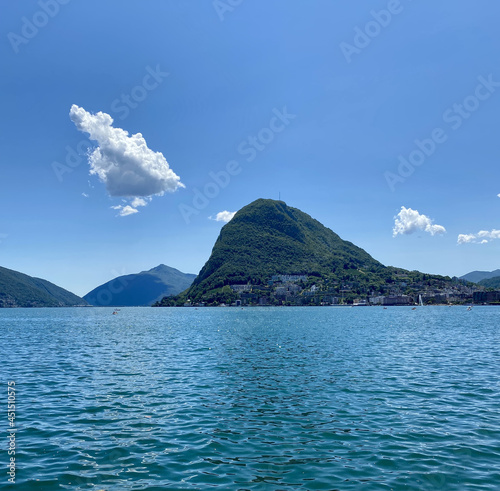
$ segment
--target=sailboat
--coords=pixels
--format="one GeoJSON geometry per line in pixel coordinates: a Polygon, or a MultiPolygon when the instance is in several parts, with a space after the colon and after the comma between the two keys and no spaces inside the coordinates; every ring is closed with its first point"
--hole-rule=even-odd
{"type": "Polygon", "coordinates": [[[423,302],[422,297],[423,296],[419,295],[419,306],[424,306],[423,302]]]}

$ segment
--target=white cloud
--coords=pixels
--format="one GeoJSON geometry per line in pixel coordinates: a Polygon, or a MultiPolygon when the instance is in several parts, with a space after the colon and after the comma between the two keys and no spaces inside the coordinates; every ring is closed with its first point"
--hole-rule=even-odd
{"type": "MultiPolygon", "coordinates": [[[[137,207],[146,206],[151,199],[152,198],[144,198],[146,199],[136,197],[131,201],[130,205],[121,205],[111,206],[111,208],[115,210],[119,210],[119,215],[116,216],[123,216],[122,217],[138,213],[137,207]]],[[[126,200],[121,200],[125,203],[126,203],[126,200]]]]}
{"type": "Polygon", "coordinates": [[[433,225],[433,220],[425,215],[421,214],[416,210],[402,206],[400,212],[395,218],[395,222],[393,230],[393,237],[404,234],[409,235],[419,230],[427,232],[433,236],[437,234],[441,234],[446,232],[446,230],[442,225],[433,225]]]}
{"type": "Polygon", "coordinates": [[[147,205],[149,200],[148,201],[142,198],[135,197],[131,202],[131,206],[135,208],[142,206],[146,206],[147,205]]]}
{"type": "Polygon", "coordinates": [[[90,196],[86,193],[83,192],[81,193],[83,197],[87,198],[90,196]]]}
{"type": "Polygon", "coordinates": [[[485,230],[480,231],[476,234],[459,234],[457,240],[458,244],[473,243],[486,244],[491,240],[500,239],[500,230],[494,229],[490,231],[483,231],[485,230]]]}
{"type": "Polygon", "coordinates": [[[461,244],[473,242],[476,240],[476,236],[472,234],[459,234],[458,237],[458,241],[457,239],[458,244],[461,244]]]}
{"type": "MultiPolygon", "coordinates": [[[[92,114],[73,104],[70,110],[70,118],[74,123],[79,131],[89,134],[90,139],[97,142],[97,147],[89,153],[90,174],[97,175],[106,185],[106,189],[111,196],[126,197],[132,199],[130,210],[147,204],[146,198],[155,195],[161,195],[165,192],[173,192],[185,186],[181,183],[180,178],[171,168],[161,152],[155,152],[149,148],[141,133],[137,133],[130,136],[127,131],[112,126],[113,120],[110,115],[102,112],[92,114]]],[[[136,213],[138,210],[126,212],[124,206],[121,215],[136,213]]]]}
{"type": "Polygon", "coordinates": [[[122,217],[137,213],[138,213],[138,210],[129,205],[116,205],[118,206],[113,206],[110,208],[117,210],[119,210],[119,216],[123,216],[122,217]]]}
{"type": "Polygon", "coordinates": [[[498,195],[496,196],[500,198],[500,194],[496,194],[498,195]]]}
{"type": "Polygon", "coordinates": [[[211,219],[216,221],[228,223],[234,216],[237,212],[222,211],[218,213],[217,213],[215,217],[208,217],[211,219]]]}

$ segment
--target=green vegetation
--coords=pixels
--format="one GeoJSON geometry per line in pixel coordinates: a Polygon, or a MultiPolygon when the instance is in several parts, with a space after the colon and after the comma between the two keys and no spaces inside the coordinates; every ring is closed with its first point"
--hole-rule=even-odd
{"type": "Polygon", "coordinates": [[[59,307],[66,306],[87,305],[86,301],[70,292],[47,281],[29,276],[6,268],[0,267],[0,307],[59,307]]]}
{"type": "MultiPolygon", "coordinates": [[[[403,288],[401,294],[411,290],[407,285],[418,284],[440,289],[452,280],[448,277],[435,276],[385,266],[371,257],[367,252],[351,243],[343,240],[335,233],[300,210],[288,206],[282,201],[259,199],[241,209],[228,224],[223,227],[209,259],[189,289],[174,298],[164,298],[157,306],[182,305],[189,299],[192,303],[203,302],[209,305],[232,302],[238,296],[227,287],[236,284],[250,284],[257,297],[267,298],[270,304],[275,303],[269,283],[273,275],[279,274],[308,275],[308,282],[301,282],[301,288],[310,288],[314,283],[319,293],[342,295],[351,299],[360,295],[367,295],[371,292],[388,293],[396,287],[403,288]]],[[[303,302],[314,304],[321,300],[315,298],[303,302]]]]}
{"type": "Polygon", "coordinates": [[[196,275],[183,273],[176,269],[162,264],[148,271],[118,277],[94,289],[83,297],[90,304],[96,306],[148,306],[161,299],[165,296],[176,295],[183,291],[191,285],[196,275]]]}
{"type": "Polygon", "coordinates": [[[479,285],[486,287],[484,288],[496,289],[500,289],[500,276],[497,276],[492,278],[486,279],[479,281],[479,285]]]}
{"type": "Polygon", "coordinates": [[[344,242],[338,236],[318,222],[299,210],[287,206],[282,202],[260,199],[241,209],[235,216],[222,230],[214,246],[211,257],[193,283],[188,294],[195,299],[225,285],[250,283],[264,286],[273,274],[308,274],[315,275],[319,278],[334,271],[340,270],[344,273],[357,271],[360,267],[365,267],[370,271],[379,271],[383,266],[361,249],[348,242],[344,242]]]}

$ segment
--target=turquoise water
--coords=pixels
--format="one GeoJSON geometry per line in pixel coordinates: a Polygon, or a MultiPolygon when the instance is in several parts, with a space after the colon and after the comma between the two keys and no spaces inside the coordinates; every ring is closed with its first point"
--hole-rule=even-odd
{"type": "MultiPolygon", "coordinates": [[[[500,307],[476,307],[469,313],[464,307],[382,308],[325,308],[181,309],[123,308],[118,315],[111,315],[112,309],[0,309],[2,391],[7,394],[7,380],[15,380],[17,404],[16,485],[9,487],[4,471],[0,478],[0,488],[23,490],[91,489],[98,490],[211,490],[496,490],[500,489],[500,361],[499,330],[500,307]]],[[[0,419],[2,438],[7,434],[6,405],[0,419]]],[[[0,452],[2,469],[7,467],[5,444],[0,452]]]]}

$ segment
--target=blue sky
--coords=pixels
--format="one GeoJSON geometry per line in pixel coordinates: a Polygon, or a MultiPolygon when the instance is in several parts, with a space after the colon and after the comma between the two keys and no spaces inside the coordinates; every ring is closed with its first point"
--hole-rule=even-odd
{"type": "Polygon", "coordinates": [[[487,0],[478,8],[470,2],[390,0],[373,2],[260,0],[205,2],[169,1],[44,1],[2,2],[0,21],[2,75],[0,79],[0,265],[47,279],[80,295],[115,276],[136,272],[162,263],[196,274],[207,260],[223,223],[208,219],[223,211],[235,211],[257,198],[281,198],[291,206],[298,207],[384,263],[438,274],[461,275],[476,269],[498,269],[500,192],[500,87],[498,2],[487,0]],[[183,186],[159,196],[141,195],[147,204],[128,216],[118,216],[135,196],[110,196],[111,176],[106,183],[91,171],[85,152],[88,133],[80,132],[68,114],[74,104],[91,117],[100,110],[114,118],[113,126],[144,137],[150,156],[160,151],[183,186]],[[413,155],[416,166],[397,169],[402,155],[405,159],[434,134],[439,142],[427,143],[428,156],[413,155]],[[401,234],[393,236],[395,217],[403,206],[419,213],[400,216],[401,234]],[[234,175],[214,187],[214,173],[225,172],[229,162],[234,175]]]}

